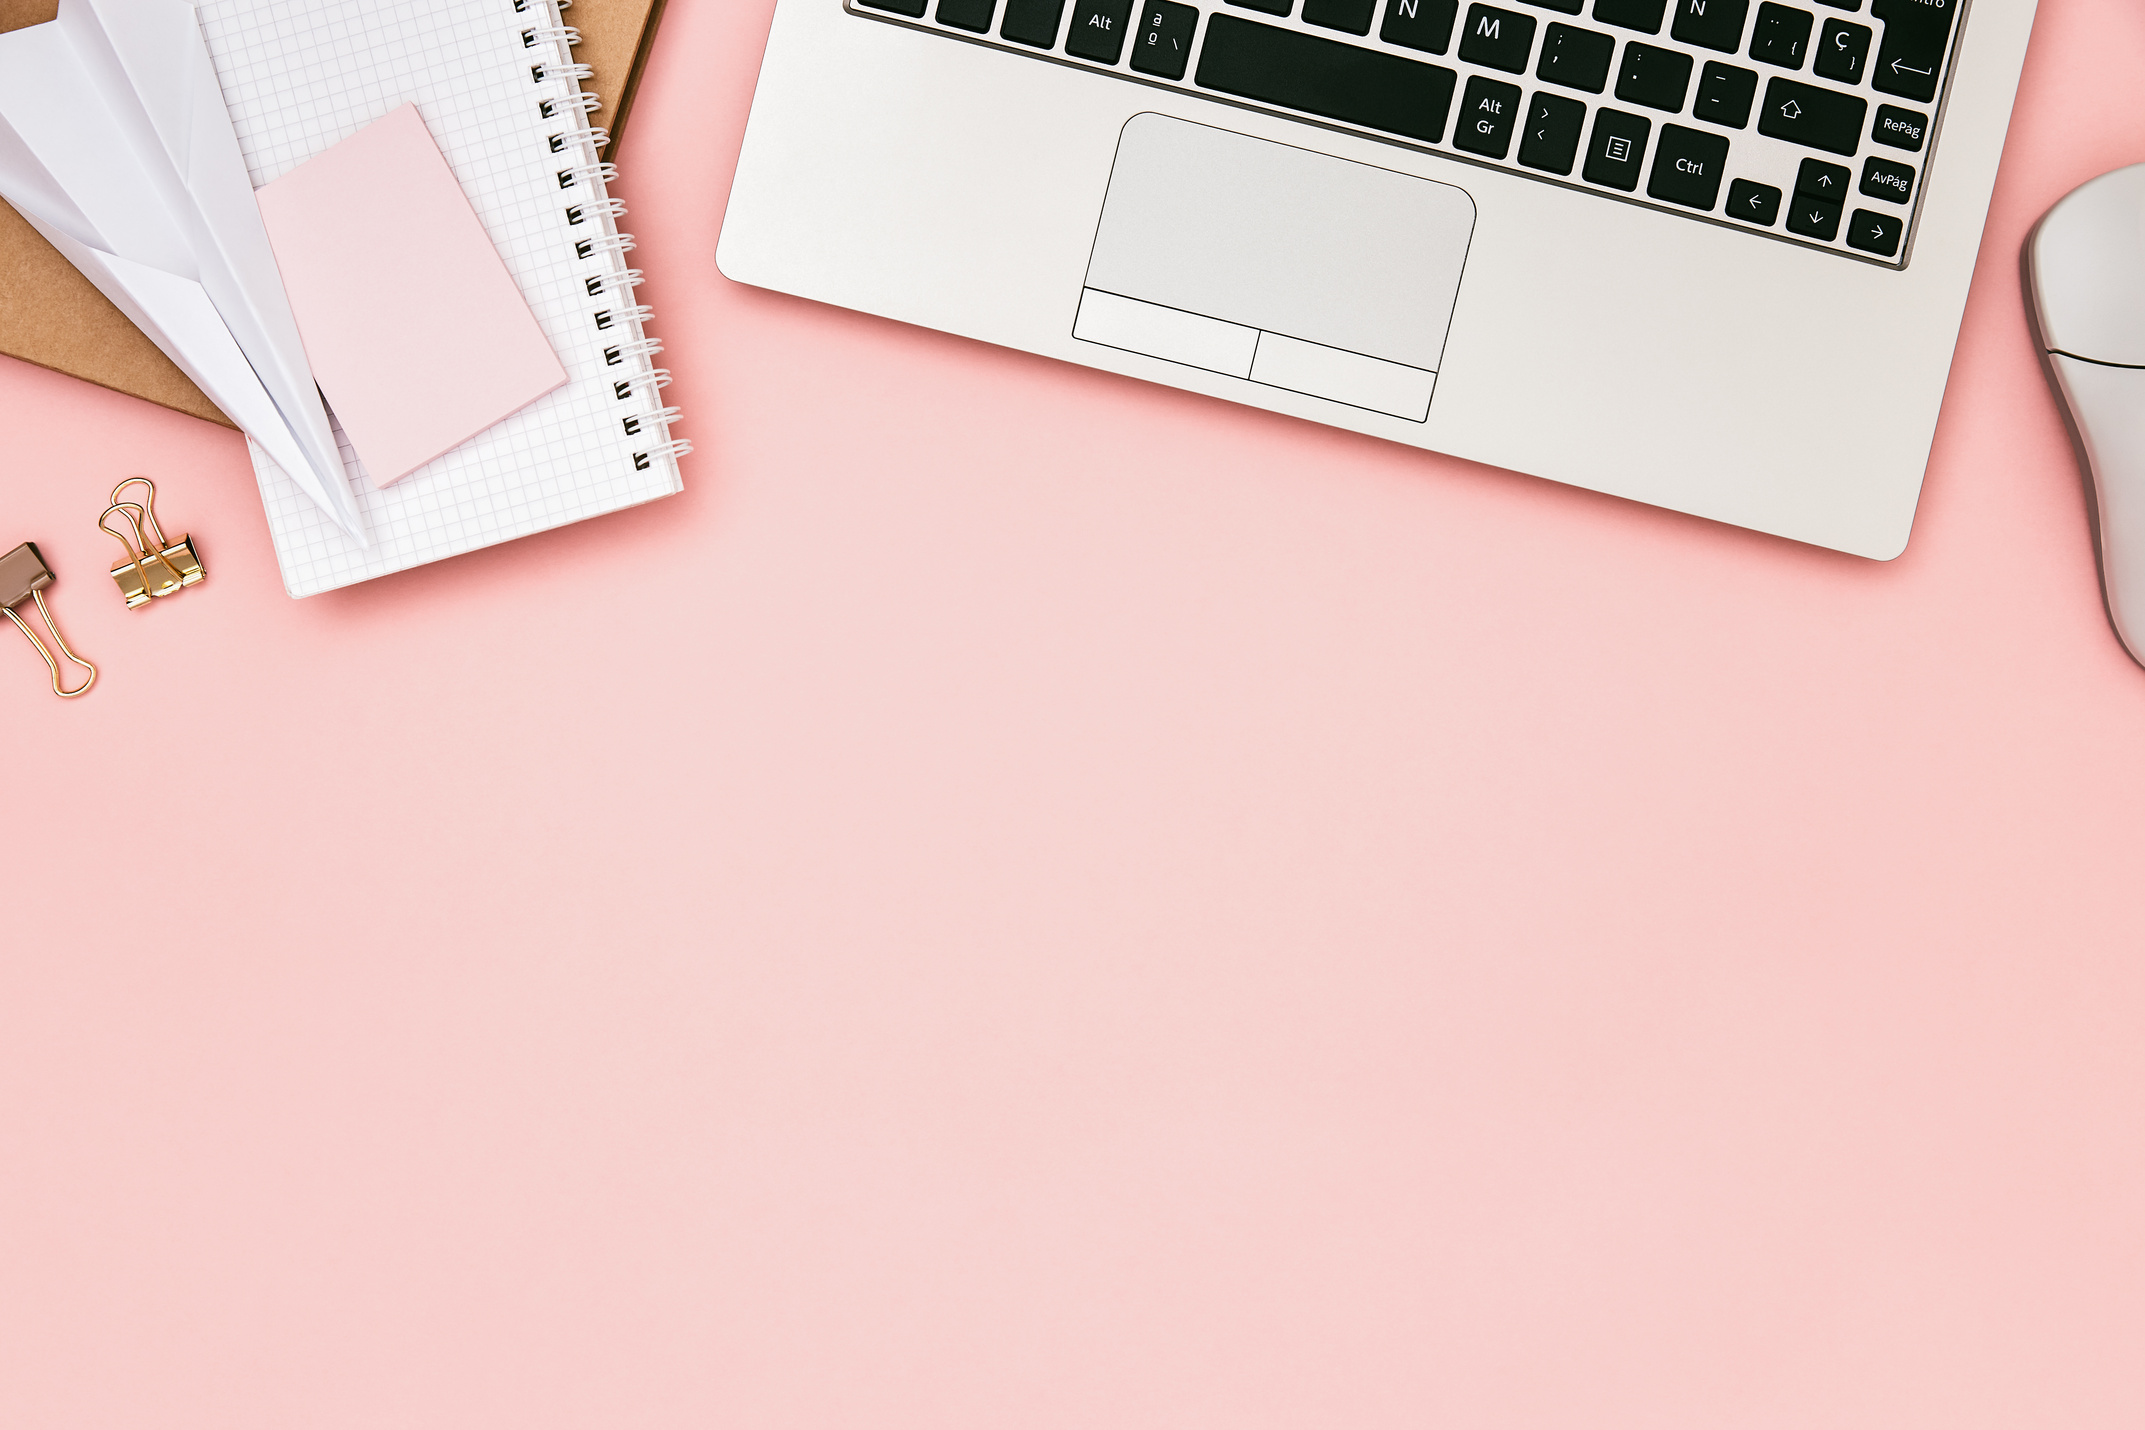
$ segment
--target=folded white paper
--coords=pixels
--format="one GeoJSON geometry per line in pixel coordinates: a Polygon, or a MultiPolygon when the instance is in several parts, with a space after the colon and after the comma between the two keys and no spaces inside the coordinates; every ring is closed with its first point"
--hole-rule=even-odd
{"type": "Polygon", "coordinates": [[[269,245],[246,169],[192,5],[182,0],[61,0],[58,20],[0,35],[0,193],[139,327],[339,525],[363,543],[362,522],[269,245]]]}

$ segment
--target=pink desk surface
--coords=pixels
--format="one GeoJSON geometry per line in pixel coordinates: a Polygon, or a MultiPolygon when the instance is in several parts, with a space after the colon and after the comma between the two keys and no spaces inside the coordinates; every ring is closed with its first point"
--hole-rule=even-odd
{"type": "Polygon", "coordinates": [[[2015,259],[2030,222],[2078,181],[2145,155],[2145,13],[2128,0],[2045,0],[1913,545],[1877,565],[730,285],[710,259],[772,0],[673,5],[637,110],[623,186],[697,453],[684,498],[301,605],[284,598],[238,438],[22,365],[0,371],[4,537],[43,542],[63,623],[107,673],[90,699],[62,705],[14,634],[0,644],[8,826],[0,949],[0,1424],[32,1430],[621,1430],[1477,1430],[2137,1430],[2145,1397],[2145,680],[2104,627],[2072,455],[2027,343],[2015,259]],[[150,472],[211,565],[208,585],[147,613],[121,610],[92,520],[108,486],[150,472]]]}

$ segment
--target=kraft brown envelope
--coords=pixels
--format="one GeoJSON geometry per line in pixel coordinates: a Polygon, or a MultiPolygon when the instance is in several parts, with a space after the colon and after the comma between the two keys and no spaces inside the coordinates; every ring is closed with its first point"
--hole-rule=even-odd
{"type": "MultiPolygon", "coordinates": [[[[233,425],[155,346],[8,205],[0,201],[0,353],[227,426],[233,425]]],[[[583,35],[574,57],[592,66],[596,77],[583,83],[606,101],[588,122],[609,129],[613,139],[604,157],[615,160],[631,102],[666,0],[578,0],[566,17],[583,35]],[[621,85],[606,83],[613,74],[626,76],[621,85]]],[[[56,17],[58,0],[0,0],[0,33],[56,17]]]]}

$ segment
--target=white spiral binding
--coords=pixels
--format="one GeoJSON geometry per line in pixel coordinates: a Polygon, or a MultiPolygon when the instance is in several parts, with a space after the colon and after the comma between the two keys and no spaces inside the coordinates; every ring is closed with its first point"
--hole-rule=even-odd
{"type": "Polygon", "coordinates": [[[668,369],[651,367],[647,372],[614,381],[614,395],[622,402],[639,395],[651,399],[662,389],[670,385],[673,379],[668,369]]]}
{"type": "Polygon", "coordinates": [[[610,136],[606,128],[582,126],[551,135],[549,140],[550,150],[553,154],[565,153],[570,146],[585,145],[592,150],[600,150],[608,145],[610,136]]]}
{"type": "Polygon", "coordinates": [[[592,93],[577,91],[569,96],[553,96],[540,101],[539,110],[543,118],[551,119],[568,110],[577,110],[585,116],[602,107],[601,97],[592,93]]]}
{"type": "Polygon", "coordinates": [[[605,197],[592,202],[584,201],[571,206],[566,210],[568,224],[579,225],[591,219],[606,219],[614,221],[624,215],[626,211],[621,200],[605,197]]]}
{"type": "Polygon", "coordinates": [[[673,461],[690,454],[694,450],[692,442],[687,439],[671,439],[634,456],[636,469],[644,469],[656,459],[667,458],[673,461]]]}
{"type": "MultiPolygon", "coordinates": [[[[617,232],[616,221],[625,215],[625,205],[606,192],[619,170],[597,156],[610,140],[607,131],[584,123],[545,137],[551,153],[575,159],[557,170],[561,209],[574,258],[591,266],[581,277],[590,302],[590,322],[599,329],[618,334],[620,340],[602,349],[620,411],[621,431],[637,443],[630,457],[635,471],[679,459],[693,451],[691,441],[670,436],[669,427],[683,415],[678,407],[663,405],[659,394],[672,380],[669,370],[653,366],[664,345],[644,332],[654,312],[648,304],[617,305],[644,281],[642,271],[625,266],[624,256],[636,247],[632,235],[617,232]],[[590,224],[600,231],[584,237],[573,232],[590,224]]],[[[539,116],[548,120],[574,112],[586,117],[601,107],[601,98],[580,88],[594,74],[590,65],[573,62],[569,48],[580,41],[579,32],[559,18],[572,0],[511,0],[515,12],[537,20],[520,31],[524,48],[540,51],[530,75],[543,94],[538,99],[539,116]]]]}
{"type": "Polygon", "coordinates": [[[636,326],[644,325],[654,314],[651,305],[642,304],[626,308],[598,310],[595,316],[597,328],[607,330],[617,324],[624,323],[636,326]]]}
{"type": "Polygon", "coordinates": [[[642,358],[652,359],[663,351],[663,344],[658,340],[646,337],[624,341],[604,348],[604,356],[607,366],[617,366],[642,358]]]}
{"type": "Polygon", "coordinates": [[[635,249],[637,245],[633,236],[629,234],[613,233],[576,241],[576,256],[585,260],[600,253],[622,255],[635,249]]]}
{"type": "Polygon", "coordinates": [[[571,166],[558,171],[558,184],[561,189],[571,188],[583,183],[601,183],[607,185],[618,177],[617,165],[606,162],[585,165],[571,166]]]}
{"type": "Polygon", "coordinates": [[[628,295],[645,280],[640,269],[627,269],[622,272],[590,275],[584,283],[588,296],[595,297],[607,294],[628,295]]]}

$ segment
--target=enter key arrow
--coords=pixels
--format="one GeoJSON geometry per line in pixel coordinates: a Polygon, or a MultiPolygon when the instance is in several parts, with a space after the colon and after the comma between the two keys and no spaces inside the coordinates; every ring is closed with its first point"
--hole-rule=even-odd
{"type": "Polygon", "coordinates": [[[1925,101],[1933,99],[1937,86],[1935,75],[1942,65],[1950,40],[1955,16],[1963,0],[1872,0],[1871,15],[1884,24],[1883,37],[1870,79],[1876,90],[1925,101]]]}

